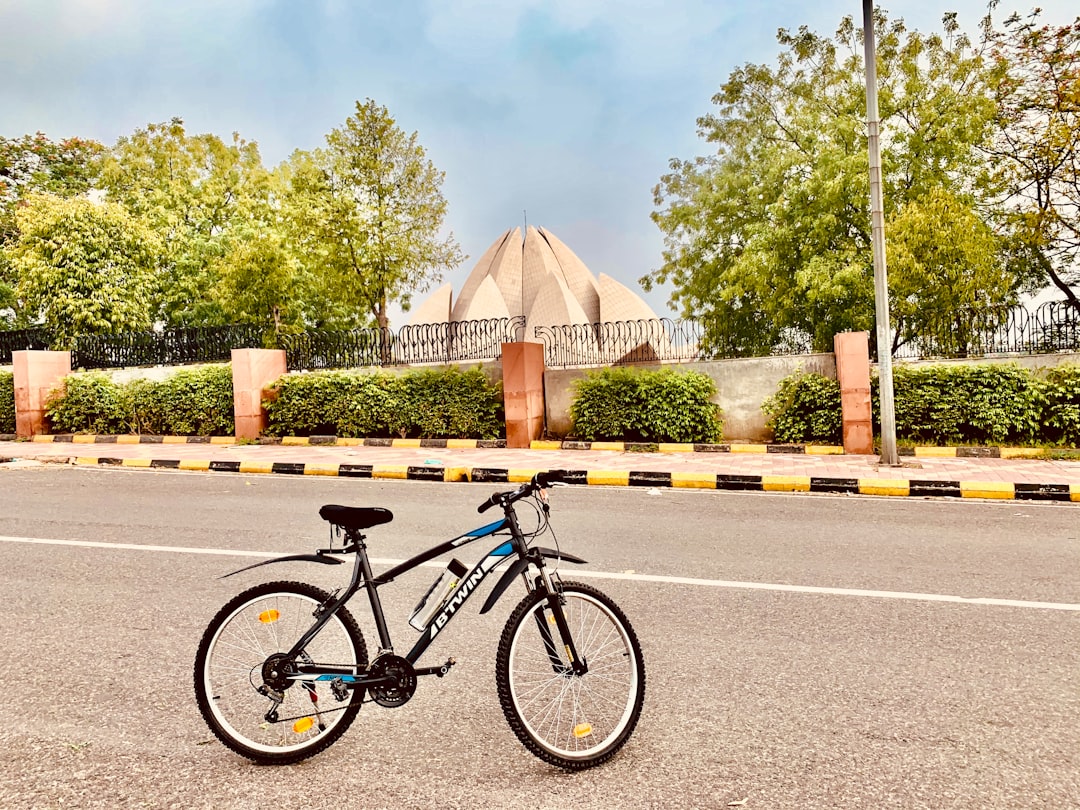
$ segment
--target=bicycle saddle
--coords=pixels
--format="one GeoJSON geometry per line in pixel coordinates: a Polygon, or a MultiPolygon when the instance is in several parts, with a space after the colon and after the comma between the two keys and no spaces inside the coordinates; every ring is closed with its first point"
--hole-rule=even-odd
{"type": "Polygon", "coordinates": [[[321,507],[319,511],[320,517],[329,522],[347,529],[361,530],[390,522],[393,518],[392,512],[387,509],[376,507],[353,507],[327,504],[321,507]]]}

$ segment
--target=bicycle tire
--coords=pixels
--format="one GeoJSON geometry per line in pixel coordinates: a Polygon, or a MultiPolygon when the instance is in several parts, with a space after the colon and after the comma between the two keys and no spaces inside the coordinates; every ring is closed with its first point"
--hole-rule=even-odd
{"type": "Polygon", "coordinates": [[[645,683],[644,659],[637,636],[622,610],[607,596],[589,585],[566,581],[559,589],[564,601],[564,611],[580,657],[590,668],[584,676],[573,676],[561,644],[546,645],[536,624],[537,618],[548,623],[557,640],[559,636],[547,602],[547,591],[538,590],[528,594],[515,608],[503,629],[496,658],[496,682],[502,710],[513,732],[528,750],[544,761],[567,770],[581,770],[605,763],[627,742],[637,723],[643,706],[645,683]]]}
{"type": "MultiPolygon", "coordinates": [[[[256,690],[263,684],[262,665],[272,653],[286,652],[314,622],[314,611],[332,597],[326,591],[306,583],[279,581],[253,587],[232,599],[213,617],[200,642],[194,666],[194,687],[200,712],[215,736],[233,752],[260,764],[292,764],[323,751],[345,732],[361,707],[363,690],[351,690],[346,701],[337,701],[328,682],[313,683],[310,689],[292,682],[282,690],[283,701],[278,708],[282,720],[272,724],[264,718],[274,702],[256,690]]],[[[311,662],[352,666],[359,672],[368,664],[366,644],[354,617],[342,606],[304,650],[311,662]]]]}

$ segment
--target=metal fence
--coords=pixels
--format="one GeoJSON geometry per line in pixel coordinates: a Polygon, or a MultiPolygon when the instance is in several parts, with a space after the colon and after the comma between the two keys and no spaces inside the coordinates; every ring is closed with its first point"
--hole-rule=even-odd
{"type": "Polygon", "coordinates": [[[977,357],[992,355],[1035,354],[1076,351],[1080,350],[1080,311],[1066,301],[1046,302],[1031,311],[1022,306],[983,309],[976,312],[959,310],[946,317],[920,325],[916,333],[904,338],[904,324],[899,324],[899,342],[894,348],[893,357],[899,359],[935,359],[977,357]]]}
{"type": "Polygon", "coordinates": [[[43,329],[24,329],[22,330],[0,331],[0,365],[11,364],[13,360],[12,355],[13,351],[32,350],[41,350],[49,348],[49,337],[43,329]]]}
{"type": "MultiPolygon", "coordinates": [[[[525,340],[525,318],[519,317],[409,326],[398,329],[365,329],[342,331],[321,331],[279,336],[278,345],[286,350],[289,369],[304,370],[480,361],[500,358],[502,343],[525,340]]],[[[915,327],[898,324],[898,339],[892,355],[898,359],[928,359],[1080,351],[1080,312],[1067,301],[1046,303],[1032,310],[1021,307],[953,313],[947,318],[915,327]]],[[[747,355],[718,348],[700,321],[662,318],[534,328],[534,337],[544,342],[546,366],[553,368],[656,362],[685,362],[747,355]]],[[[264,332],[259,326],[236,326],[179,328],[111,336],[82,336],[76,339],[72,366],[86,369],[228,361],[232,348],[256,348],[264,346],[264,332]]],[[[44,329],[0,332],[0,364],[11,364],[13,351],[48,348],[51,339],[44,329]]],[[[811,350],[808,336],[792,334],[770,354],[805,354],[811,350]]]]}
{"type": "Polygon", "coordinates": [[[261,348],[263,344],[263,331],[260,327],[247,325],[233,325],[216,327],[187,327],[114,335],[78,336],[71,356],[73,367],[90,369],[161,365],[178,365],[194,363],[229,361],[233,348],[261,348]]]}
{"type": "Polygon", "coordinates": [[[318,331],[281,336],[280,343],[286,351],[288,367],[292,370],[305,370],[445,363],[498,359],[502,352],[502,343],[522,341],[525,318],[518,317],[404,326],[396,331],[386,328],[378,328],[341,331],[318,331]]]}
{"type": "Polygon", "coordinates": [[[545,347],[545,366],[550,367],[587,366],[601,366],[660,361],[684,362],[699,359],[700,347],[704,333],[702,325],[695,321],[661,318],[555,326],[538,326],[534,328],[534,336],[542,341],[545,347]]]}

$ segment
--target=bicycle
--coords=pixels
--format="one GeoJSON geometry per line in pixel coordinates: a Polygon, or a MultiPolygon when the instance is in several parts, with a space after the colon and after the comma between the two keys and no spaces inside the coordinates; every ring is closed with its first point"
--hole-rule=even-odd
{"type": "Polygon", "coordinates": [[[306,561],[338,566],[342,555],[355,554],[350,584],[331,593],[307,583],[280,580],[250,588],[229,601],[212,619],[199,644],[194,667],[195,691],[200,712],[214,734],[232,751],[261,764],[291,764],[324,751],[346,731],[365,702],[389,708],[401,707],[413,697],[419,676],[445,676],[456,663],[452,657],[439,666],[417,667],[419,659],[491,572],[505,562],[510,562],[479,611],[488,613],[516,578],[523,581],[527,592],[508,617],[497,647],[495,675],[500,706],[514,734],[529,751],[548,763],[572,771],[596,766],[610,759],[627,742],[639,719],[644,699],[645,669],[639,640],[622,610],[607,596],[589,585],[560,579],[556,563],[584,564],[585,560],[568,553],[534,545],[532,540],[550,530],[547,488],[563,481],[563,471],[540,472],[516,489],[493,494],[477,508],[480,513],[499,505],[503,518],[439,544],[376,576],[369,561],[364,531],[393,520],[389,509],[324,505],[318,514],[331,524],[330,548],[263,561],[225,576],[276,562],[306,561]],[[395,654],[378,590],[406,572],[477,540],[497,535],[510,536],[469,569],[454,559],[417,606],[409,623],[421,634],[406,656],[395,654]],[[369,661],[365,639],[345,604],[361,589],[367,594],[379,641],[379,652],[369,661]],[[522,531],[514,504],[530,496],[536,501],[538,528],[527,535],[522,531]]]}

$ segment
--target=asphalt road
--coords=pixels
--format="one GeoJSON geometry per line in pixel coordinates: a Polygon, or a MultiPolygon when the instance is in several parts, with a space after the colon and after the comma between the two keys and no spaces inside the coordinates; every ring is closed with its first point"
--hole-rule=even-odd
{"type": "MultiPolygon", "coordinates": [[[[305,579],[326,585],[343,583],[345,569],[295,563],[266,567],[225,580],[216,577],[257,560],[244,552],[299,553],[323,544],[328,532],[316,509],[327,502],[389,507],[396,520],[371,532],[369,545],[375,558],[401,559],[487,521],[474,508],[495,486],[0,466],[0,632],[8,644],[0,665],[6,708],[0,721],[0,807],[621,808],[1080,808],[1080,512],[1077,505],[570,487],[553,492],[553,520],[561,547],[590,560],[580,577],[616,598],[641,636],[648,674],[645,710],[634,737],[611,763],[585,773],[565,774],[533,758],[515,739],[500,712],[494,684],[494,647],[513,600],[507,598],[485,617],[474,599],[428,652],[432,664],[452,654],[460,664],[443,680],[423,679],[413,700],[398,710],[366,705],[347,735],[314,759],[284,768],[255,767],[216,742],[194,706],[191,669],[199,636],[216,609],[239,590],[269,579],[305,579]],[[26,542],[54,539],[110,546],[26,542]],[[186,550],[128,549],[124,543],[186,550]]],[[[383,590],[395,638],[406,650],[416,636],[403,620],[436,572],[425,567],[383,590]]],[[[370,645],[376,634],[360,603],[354,606],[370,645]]],[[[459,555],[470,562],[487,549],[471,546],[459,555]]]]}

